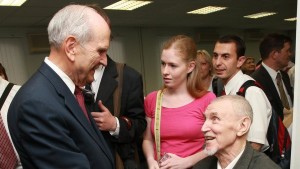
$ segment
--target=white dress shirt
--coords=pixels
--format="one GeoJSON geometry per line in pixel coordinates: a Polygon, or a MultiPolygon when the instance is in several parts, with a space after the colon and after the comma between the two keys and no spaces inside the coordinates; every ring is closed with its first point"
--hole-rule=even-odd
{"type": "MultiPolygon", "coordinates": [[[[235,157],[233,161],[231,161],[231,163],[224,169],[233,169],[233,168],[236,164],[240,158],[243,153],[245,149],[245,146],[244,149],[235,157]]],[[[221,165],[220,164],[218,160],[217,165],[217,169],[222,169],[221,165]]]]}
{"type": "MultiPolygon", "coordinates": [[[[267,132],[270,120],[272,113],[272,109],[271,105],[262,89],[259,88],[254,86],[250,86],[247,90],[245,94],[245,98],[250,104],[252,108],[253,112],[253,119],[248,135],[247,140],[251,142],[259,143],[263,145],[261,151],[265,151],[269,146],[267,139],[267,132]]],[[[242,71],[240,71],[231,79],[224,87],[225,91],[227,95],[236,95],[240,88],[246,81],[250,80],[254,80],[253,78],[247,75],[242,73],[242,71]]]]}
{"type": "MultiPolygon", "coordinates": [[[[276,77],[278,72],[280,73],[280,71],[277,71],[277,72],[262,62],[262,65],[267,71],[271,77],[274,84],[277,90],[277,91],[280,98],[280,94],[279,93],[280,93],[277,85],[276,77]]],[[[289,95],[285,86],[285,84],[282,80],[281,78],[281,80],[283,85],[284,91],[287,97],[288,101],[290,107],[293,107],[291,99],[289,95]]]]}

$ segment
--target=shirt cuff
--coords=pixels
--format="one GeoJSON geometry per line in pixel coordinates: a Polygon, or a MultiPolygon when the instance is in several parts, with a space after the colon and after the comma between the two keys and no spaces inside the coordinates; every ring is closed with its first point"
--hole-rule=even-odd
{"type": "Polygon", "coordinates": [[[117,126],[115,131],[109,131],[109,132],[111,135],[116,137],[116,139],[119,135],[120,127],[120,125],[119,121],[117,117],[115,117],[117,126]]]}

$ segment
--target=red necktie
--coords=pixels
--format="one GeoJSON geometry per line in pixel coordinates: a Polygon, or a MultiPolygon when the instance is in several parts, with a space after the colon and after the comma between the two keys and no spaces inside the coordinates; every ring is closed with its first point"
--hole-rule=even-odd
{"type": "Polygon", "coordinates": [[[84,97],[82,93],[82,90],[78,87],[76,85],[75,90],[75,92],[74,93],[76,97],[76,99],[78,102],[81,108],[88,120],[89,120],[89,119],[85,105],[84,101],[84,97]]]}
{"type": "Polygon", "coordinates": [[[17,158],[16,156],[13,148],[7,133],[5,129],[5,128],[2,117],[0,114],[0,137],[1,135],[0,144],[0,168],[3,169],[15,169],[17,164],[17,158]]]}

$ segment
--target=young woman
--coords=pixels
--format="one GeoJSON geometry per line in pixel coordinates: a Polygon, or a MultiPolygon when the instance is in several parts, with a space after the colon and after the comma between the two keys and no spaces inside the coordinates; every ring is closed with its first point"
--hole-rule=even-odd
{"type": "Polygon", "coordinates": [[[149,94],[145,100],[145,107],[147,126],[144,137],[143,148],[148,164],[149,169],[154,169],[191,168],[197,162],[207,156],[202,149],[204,142],[204,137],[201,128],[205,120],[205,118],[203,114],[207,106],[216,96],[212,93],[207,91],[201,87],[201,76],[199,72],[199,62],[196,61],[197,57],[195,42],[189,37],[183,35],[179,35],[171,38],[164,44],[161,56],[161,72],[164,84],[161,95],[156,91],[149,94]],[[159,111],[161,109],[161,115],[159,116],[159,111]]]}

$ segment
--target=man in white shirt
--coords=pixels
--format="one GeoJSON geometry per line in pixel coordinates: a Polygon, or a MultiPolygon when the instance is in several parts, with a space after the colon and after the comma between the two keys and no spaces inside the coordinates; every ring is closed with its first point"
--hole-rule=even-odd
{"type": "Polygon", "coordinates": [[[238,169],[242,168],[253,169],[281,169],[276,164],[263,153],[255,151],[247,141],[247,137],[253,118],[253,111],[248,101],[244,97],[236,95],[228,95],[219,97],[208,106],[204,114],[205,114],[206,120],[202,127],[202,131],[205,137],[205,150],[210,156],[198,162],[193,168],[198,169],[204,168],[207,169],[238,169]]]}
{"type": "MultiPolygon", "coordinates": [[[[239,37],[235,35],[226,35],[217,40],[214,50],[212,59],[213,65],[215,71],[215,75],[222,80],[224,87],[223,95],[236,95],[239,90],[244,83],[249,80],[255,80],[247,75],[242,73],[241,67],[245,60],[245,53],[246,47],[244,41],[239,37]]],[[[254,112],[253,117],[253,122],[250,129],[247,140],[250,142],[253,148],[259,151],[265,151],[269,145],[267,139],[267,133],[270,120],[272,112],[272,108],[266,96],[262,90],[258,87],[254,86],[250,86],[245,93],[245,97],[250,104],[254,112]]]]}

